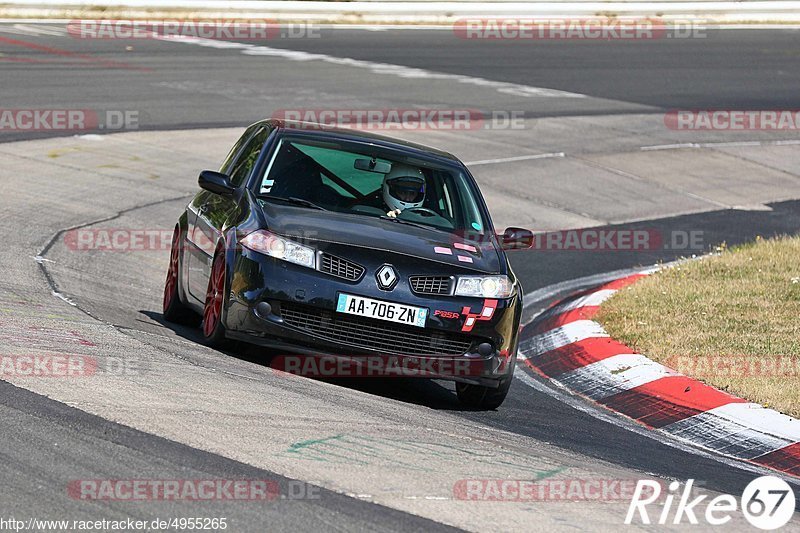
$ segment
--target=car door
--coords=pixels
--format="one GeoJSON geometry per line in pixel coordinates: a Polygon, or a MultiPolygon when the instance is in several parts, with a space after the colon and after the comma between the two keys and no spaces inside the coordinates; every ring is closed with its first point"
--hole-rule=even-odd
{"type": "MultiPolygon", "coordinates": [[[[190,215],[194,217],[190,224],[189,237],[191,252],[189,261],[188,284],[189,291],[196,300],[202,303],[205,299],[212,262],[217,243],[221,236],[221,229],[239,207],[235,199],[205,191],[198,195],[189,207],[190,215]]],[[[238,145],[231,150],[231,154],[222,167],[221,172],[228,174],[235,187],[241,187],[247,180],[257,162],[270,131],[268,125],[260,124],[248,129],[237,144],[242,146],[237,150],[238,145]]]]}

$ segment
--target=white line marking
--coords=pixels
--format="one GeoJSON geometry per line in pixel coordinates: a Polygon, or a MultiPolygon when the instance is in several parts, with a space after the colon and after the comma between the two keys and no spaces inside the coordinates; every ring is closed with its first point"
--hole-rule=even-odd
{"type": "Polygon", "coordinates": [[[721,453],[744,459],[752,459],[793,444],[800,439],[800,421],[753,403],[731,403],[726,405],[704,412],[666,426],[662,430],[675,437],[705,448],[721,453]],[[776,433],[775,428],[780,428],[776,433]]]}
{"type": "Polygon", "coordinates": [[[568,372],[555,378],[570,389],[597,401],[613,395],[651,382],[664,377],[680,375],[679,373],[651,360],[642,354],[619,354],[568,372]]]}
{"type": "Polygon", "coordinates": [[[542,97],[585,98],[587,95],[546,88],[490,80],[483,78],[439,72],[399,65],[338,57],[322,54],[241,43],[193,37],[169,38],[155,37],[163,42],[175,42],[224,49],[239,49],[246,55],[275,57],[299,62],[312,61],[321,61],[337,65],[366,69],[376,74],[391,75],[408,79],[441,80],[490,88],[500,93],[525,97],[542,97]]]}
{"type": "Polygon", "coordinates": [[[484,78],[444,73],[406,66],[330,56],[326,54],[319,54],[261,46],[250,46],[241,52],[246,55],[263,55],[298,61],[322,61],[338,65],[367,69],[376,74],[391,75],[408,79],[421,79],[455,81],[459,83],[491,88],[501,93],[517,96],[528,97],[545,97],[584,98],[586,95],[558,90],[490,80],[484,78]]]}
{"type": "Polygon", "coordinates": [[[466,162],[465,165],[472,166],[502,163],[549,158],[561,158],[565,157],[565,152],[558,152],[556,153],[546,153],[540,154],[519,156],[504,158],[482,160],[470,162],[466,162]]]}
{"type": "MultiPolygon", "coordinates": [[[[371,31],[376,30],[438,30],[453,31],[453,24],[424,23],[416,24],[412,23],[404,24],[386,24],[377,22],[373,24],[341,23],[331,23],[313,24],[322,29],[367,30],[371,31]]],[[[800,29],[800,24],[796,23],[777,24],[759,23],[750,24],[744,23],[715,24],[707,21],[703,28],[713,30],[796,30],[800,29]]],[[[55,18],[50,19],[28,18],[0,18],[0,24],[24,23],[31,24],[54,25],[66,24],[75,20],[66,18],[61,19],[55,18]]],[[[558,15],[549,17],[561,22],[566,15],[558,15]]],[[[518,15],[524,18],[541,18],[537,15],[518,15]]],[[[31,4],[43,4],[42,0],[33,0],[31,4]]],[[[17,0],[13,3],[24,4],[26,0],[17,0]]],[[[66,4],[75,4],[77,0],[68,0],[66,4]]],[[[242,17],[239,15],[234,15],[233,19],[242,17]]],[[[51,4],[55,2],[49,0],[51,4]]],[[[543,20],[548,17],[542,17],[543,20]]],[[[231,6],[227,5],[226,9],[231,6]]]]}
{"type": "Polygon", "coordinates": [[[773,211],[774,209],[768,205],[762,204],[751,204],[749,205],[736,205],[732,206],[732,209],[743,211],[773,211]]]}
{"type": "MultiPolygon", "coordinates": [[[[551,298],[559,294],[576,290],[594,285],[598,285],[631,275],[639,273],[652,273],[661,268],[658,264],[654,266],[646,268],[640,267],[622,269],[578,278],[561,282],[538,289],[529,293],[524,293],[524,298],[525,302],[522,308],[526,309],[533,305],[551,298]]],[[[664,264],[665,267],[678,262],[664,264]]]]}
{"type": "Polygon", "coordinates": [[[560,348],[569,344],[591,338],[607,338],[609,336],[599,323],[589,320],[578,320],[553,329],[521,341],[519,347],[519,352],[528,358],[535,357],[550,351],[560,348]]]}
{"type": "Polygon", "coordinates": [[[359,494],[347,492],[343,493],[347,496],[354,498],[363,499],[371,499],[373,496],[370,494],[359,494]]]}
{"type": "MultiPolygon", "coordinates": [[[[576,410],[617,427],[647,438],[655,442],[680,451],[712,460],[728,467],[739,469],[759,475],[776,475],[774,470],[718,455],[696,447],[659,430],[654,431],[641,426],[630,420],[591,403],[580,397],[572,395],[561,385],[551,381],[558,389],[551,387],[531,376],[521,368],[515,372],[515,378],[538,392],[548,395],[576,410]]],[[[798,485],[795,480],[788,478],[787,482],[798,485]]]]}
{"type": "Polygon", "coordinates": [[[62,300],[68,304],[74,307],[77,307],[77,304],[64,295],[56,291],[52,291],[51,294],[56,297],[62,300]]]}
{"type": "Polygon", "coordinates": [[[598,306],[613,296],[618,291],[614,289],[601,289],[567,303],[557,305],[549,309],[548,314],[556,315],[583,307],[589,307],[598,306]]]}
{"type": "Polygon", "coordinates": [[[0,26],[0,33],[12,34],[19,35],[32,36],[39,35],[26,30],[17,28],[14,26],[0,26]]]}
{"type": "Polygon", "coordinates": [[[706,412],[732,421],[743,423],[748,427],[757,429],[763,432],[788,441],[792,443],[800,441],[800,420],[755,403],[732,403],[718,407],[706,412]]]}
{"type": "Polygon", "coordinates": [[[55,36],[62,37],[66,36],[67,32],[65,29],[49,27],[30,26],[22,24],[13,24],[13,26],[0,26],[0,33],[4,33],[31,36],[55,36]]]}
{"type": "Polygon", "coordinates": [[[31,35],[37,36],[40,35],[64,37],[68,34],[67,29],[60,27],[50,27],[35,25],[15,24],[13,28],[23,31],[27,31],[31,35]]]}
{"type": "Polygon", "coordinates": [[[646,146],[640,148],[641,151],[653,151],[691,148],[692,149],[723,147],[750,146],[766,146],[773,145],[777,146],[790,145],[795,145],[800,144],[800,140],[792,139],[788,140],[766,141],[747,141],[725,142],[686,143],[646,146]]]}

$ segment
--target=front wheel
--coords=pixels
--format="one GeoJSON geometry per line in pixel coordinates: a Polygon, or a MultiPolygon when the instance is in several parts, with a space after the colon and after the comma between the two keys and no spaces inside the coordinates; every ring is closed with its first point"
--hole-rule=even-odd
{"type": "Polygon", "coordinates": [[[459,401],[466,407],[485,410],[490,410],[498,408],[504,401],[508,393],[513,377],[513,373],[507,377],[500,380],[500,384],[498,388],[493,388],[485,386],[461,383],[456,382],[456,390],[459,401]]]}
{"type": "Polygon", "coordinates": [[[206,342],[209,346],[219,347],[223,345],[225,341],[225,328],[222,322],[223,306],[225,286],[225,261],[224,254],[219,250],[215,255],[212,263],[211,274],[209,280],[203,315],[202,328],[203,335],[206,342]]]}

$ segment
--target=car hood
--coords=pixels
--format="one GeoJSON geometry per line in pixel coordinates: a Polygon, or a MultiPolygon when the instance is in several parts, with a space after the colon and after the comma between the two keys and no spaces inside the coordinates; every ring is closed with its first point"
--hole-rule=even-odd
{"type": "Polygon", "coordinates": [[[365,215],[354,215],[260,202],[267,222],[267,229],[278,234],[311,244],[326,243],[372,249],[434,261],[462,270],[470,270],[489,273],[501,273],[501,259],[492,241],[477,242],[460,238],[456,235],[441,231],[392,222],[365,215]]]}

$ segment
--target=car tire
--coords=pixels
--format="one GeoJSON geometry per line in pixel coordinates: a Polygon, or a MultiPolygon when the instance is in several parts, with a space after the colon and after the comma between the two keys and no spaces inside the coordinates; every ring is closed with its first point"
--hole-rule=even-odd
{"type": "Polygon", "coordinates": [[[513,374],[505,378],[501,379],[499,387],[495,388],[485,386],[461,383],[456,382],[456,391],[459,401],[466,407],[474,409],[489,410],[498,408],[504,401],[508,393],[513,378],[513,374]]]}
{"type": "Polygon", "coordinates": [[[225,328],[223,322],[226,270],[224,253],[219,249],[215,254],[212,262],[201,327],[203,336],[206,344],[213,347],[223,347],[226,343],[225,328]]]}
{"type": "Polygon", "coordinates": [[[198,316],[181,301],[179,293],[180,275],[180,250],[182,234],[179,226],[176,226],[173,236],[172,241],[169,265],[165,282],[162,306],[162,314],[164,319],[170,322],[189,325],[196,325],[198,322],[198,316]]]}

